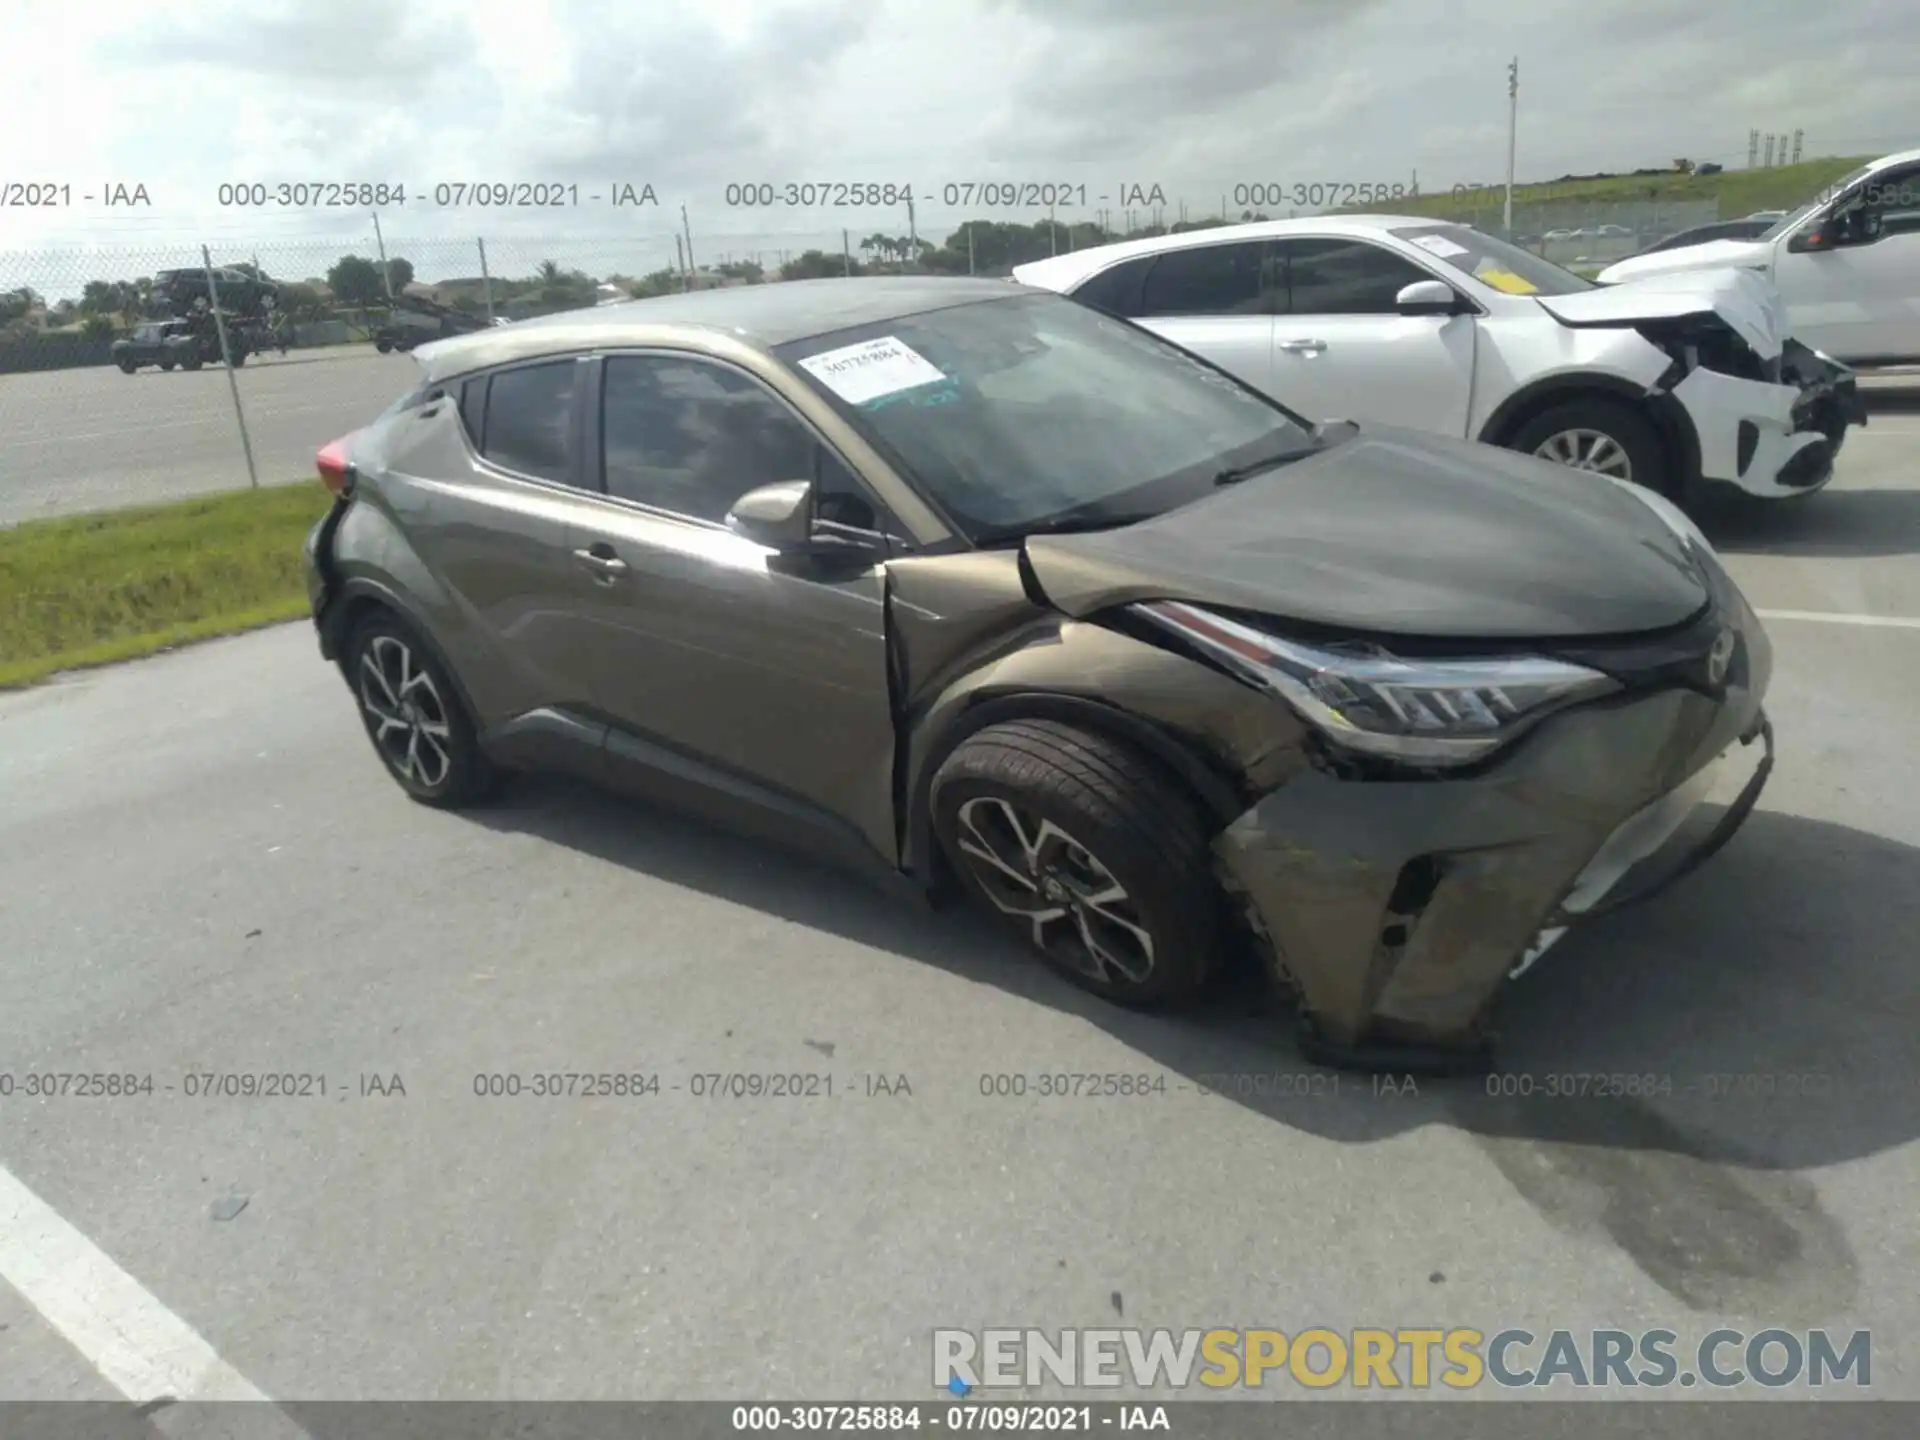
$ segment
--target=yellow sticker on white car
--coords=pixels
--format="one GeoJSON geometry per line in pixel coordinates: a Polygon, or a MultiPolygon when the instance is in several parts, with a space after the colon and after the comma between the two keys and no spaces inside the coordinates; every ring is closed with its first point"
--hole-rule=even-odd
{"type": "Polygon", "coordinates": [[[1475,270],[1475,277],[1485,284],[1504,293],[1516,295],[1532,295],[1538,293],[1538,287],[1514,272],[1499,268],[1475,270]]]}

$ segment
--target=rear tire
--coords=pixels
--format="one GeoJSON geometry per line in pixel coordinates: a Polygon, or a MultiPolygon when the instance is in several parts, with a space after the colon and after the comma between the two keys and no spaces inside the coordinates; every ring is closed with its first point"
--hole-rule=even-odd
{"type": "Polygon", "coordinates": [[[474,724],[449,673],[413,630],[389,612],[376,612],[356,625],[345,652],[343,665],[369,738],[392,778],[414,801],[438,808],[459,809],[482,801],[496,789],[501,777],[479,746],[474,724]]]}
{"type": "Polygon", "coordinates": [[[383,338],[375,341],[375,347],[378,353],[383,354],[391,353],[393,346],[390,340],[383,338]]]}
{"type": "Polygon", "coordinates": [[[1508,448],[1581,469],[1598,470],[1672,498],[1673,476],[1666,449],[1652,421],[1625,402],[1601,396],[1579,398],[1552,406],[1524,423],[1507,442],[1508,448]]]}
{"type": "Polygon", "coordinates": [[[168,359],[164,359],[159,362],[159,367],[164,371],[171,372],[175,367],[176,361],[168,359]]]}
{"type": "Polygon", "coordinates": [[[138,367],[135,363],[125,360],[116,362],[119,369],[126,375],[133,375],[136,371],[138,367]]]}
{"type": "Polygon", "coordinates": [[[1131,1009],[1171,1009],[1195,999],[1212,976],[1224,902],[1210,865],[1210,827],[1191,792],[1147,757],[1103,734],[1037,718],[993,724],[962,742],[933,778],[931,801],[935,833],[967,891],[1001,916],[1064,978],[1083,989],[1131,1009]]]}

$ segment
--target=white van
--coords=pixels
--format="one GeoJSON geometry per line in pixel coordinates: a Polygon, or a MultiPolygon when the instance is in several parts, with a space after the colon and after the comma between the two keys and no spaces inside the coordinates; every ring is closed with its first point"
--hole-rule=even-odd
{"type": "Polygon", "coordinates": [[[1717,241],[1654,252],[1618,262],[1598,274],[1601,284],[1638,280],[1656,274],[1734,267],[1759,271],[1773,280],[1785,302],[1790,333],[1807,345],[1854,367],[1920,362],[1920,149],[1882,157],[1850,174],[1783,218],[1758,239],[1717,241]]]}

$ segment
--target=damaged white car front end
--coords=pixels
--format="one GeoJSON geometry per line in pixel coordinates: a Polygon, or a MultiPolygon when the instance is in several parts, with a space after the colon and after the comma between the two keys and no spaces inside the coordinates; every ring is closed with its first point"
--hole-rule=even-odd
{"type": "Polygon", "coordinates": [[[1631,329],[1667,362],[1648,388],[1647,399],[1677,407],[1691,446],[1684,486],[1732,486],[1757,497],[1778,498],[1815,493],[1829,482],[1849,425],[1867,423],[1853,371],[1790,338],[1780,295],[1765,277],[1742,268],[1663,275],[1566,295],[1534,297],[1539,306],[1565,326],[1577,329],[1631,329]]]}

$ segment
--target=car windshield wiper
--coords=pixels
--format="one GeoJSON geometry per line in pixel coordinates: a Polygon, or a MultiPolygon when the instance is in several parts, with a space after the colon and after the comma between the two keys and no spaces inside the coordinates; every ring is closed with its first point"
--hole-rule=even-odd
{"type": "Polygon", "coordinates": [[[1231,485],[1315,453],[1323,447],[1324,441],[1317,436],[1312,443],[1303,447],[1273,454],[1245,464],[1225,468],[1215,473],[1211,482],[1217,487],[1231,485]]]}
{"type": "Polygon", "coordinates": [[[1161,511],[1111,512],[1095,514],[1065,514],[1023,523],[985,529],[976,533],[975,543],[982,546],[1021,540],[1037,535],[1058,535],[1102,531],[1137,524],[1157,517],[1161,511]]]}

